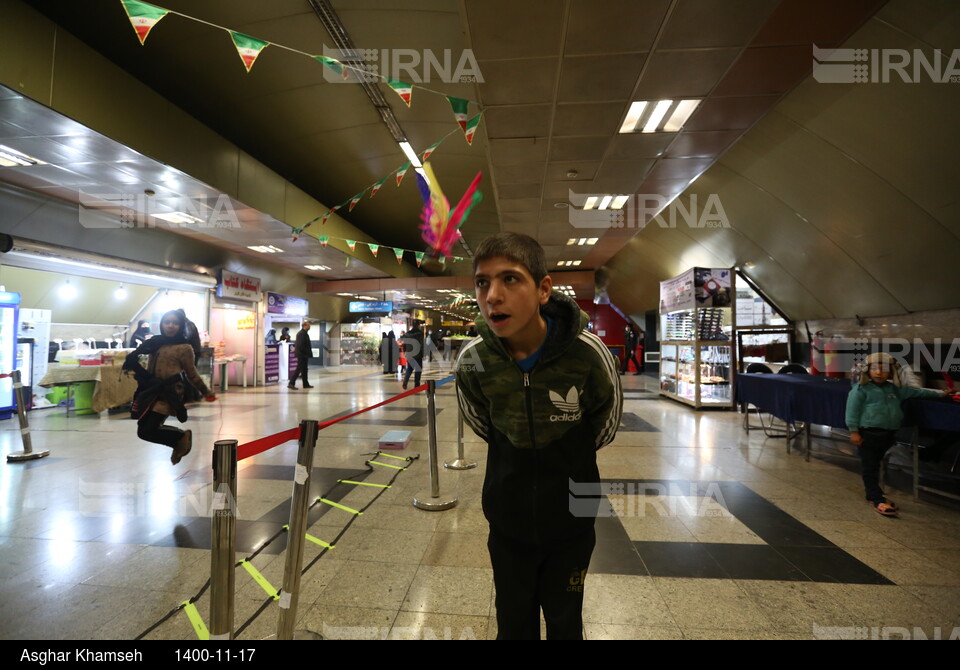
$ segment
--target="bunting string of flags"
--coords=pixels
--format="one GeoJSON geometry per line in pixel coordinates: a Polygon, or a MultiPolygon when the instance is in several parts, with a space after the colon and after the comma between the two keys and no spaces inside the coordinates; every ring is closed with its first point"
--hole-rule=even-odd
{"type": "MultiPolygon", "coordinates": [[[[376,194],[391,175],[395,175],[399,187],[404,177],[412,166],[411,162],[407,160],[402,166],[376,182],[364,188],[357,194],[333,207],[325,214],[314,218],[302,225],[293,229],[292,234],[292,241],[296,242],[302,232],[316,222],[320,220],[320,225],[324,224],[334,212],[346,206],[351,213],[354,208],[362,199],[365,193],[370,190],[370,199],[376,194]]],[[[420,155],[421,164],[425,164],[436,149],[449,137],[458,131],[452,130],[426,149],[420,155]]],[[[482,112],[475,117],[478,123],[482,112]]]]}
{"type": "MultiPolygon", "coordinates": [[[[259,39],[201,19],[193,16],[138,0],[120,0],[141,44],[145,46],[145,41],[152,30],[166,15],[172,14],[225,31],[230,35],[247,72],[250,72],[257,58],[266,46],[271,46],[307,57],[319,62],[346,80],[352,70],[367,80],[371,77],[376,77],[398,94],[407,106],[411,107],[413,88],[419,89],[437,95],[448,97],[445,93],[417,84],[413,84],[390,78],[362,67],[343,62],[328,56],[311,54],[288,46],[259,39]]],[[[466,133],[466,126],[462,126],[462,130],[466,133]]]]}
{"type": "MultiPolygon", "coordinates": [[[[326,235],[319,235],[317,238],[323,248],[326,248],[331,240],[339,240],[345,242],[352,253],[356,253],[356,248],[358,244],[367,246],[374,257],[377,257],[380,249],[392,249],[398,263],[402,263],[406,253],[413,254],[417,265],[419,268],[427,253],[423,251],[381,245],[376,243],[364,242],[326,235]]],[[[439,260],[444,264],[447,260],[453,263],[465,261],[463,256],[441,256],[439,260]]]]}

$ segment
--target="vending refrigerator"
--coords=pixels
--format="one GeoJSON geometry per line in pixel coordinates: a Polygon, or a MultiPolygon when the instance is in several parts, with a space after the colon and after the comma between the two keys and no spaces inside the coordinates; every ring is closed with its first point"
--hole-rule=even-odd
{"type": "MultiPolygon", "coordinates": [[[[8,374],[16,370],[18,328],[18,312],[21,295],[15,292],[0,291],[0,373],[8,374]]],[[[3,376],[0,380],[0,419],[9,418],[16,408],[12,378],[3,376]]]]}

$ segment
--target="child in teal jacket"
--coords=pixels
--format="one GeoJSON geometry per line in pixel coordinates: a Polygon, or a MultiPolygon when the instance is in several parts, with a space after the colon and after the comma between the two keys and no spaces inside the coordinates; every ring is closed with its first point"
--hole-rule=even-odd
{"type": "Polygon", "coordinates": [[[874,353],[867,358],[865,371],[848,395],[846,410],[846,424],[851,433],[851,442],[858,447],[866,496],[877,512],[885,516],[897,516],[897,507],[893,502],[886,499],[879,484],[880,465],[887,450],[894,444],[896,431],[900,428],[903,417],[901,402],[906,399],[920,397],[941,397],[945,392],[901,386],[898,378],[894,373],[896,363],[890,355],[885,353],[874,353]]]}

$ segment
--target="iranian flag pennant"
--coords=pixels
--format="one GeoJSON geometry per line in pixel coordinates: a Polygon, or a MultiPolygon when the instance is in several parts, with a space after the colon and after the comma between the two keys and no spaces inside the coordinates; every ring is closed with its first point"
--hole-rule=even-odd
{"type": "Polygon", "coordinates": [[[404,252],[404,249],[394,248],[394,252],[398,262],[398,264],[402,264],[404,252]]]}
{"type": "Polygon", "coordinates": [[[472,145],[473,138],[481,118],[481,114],[477,114],[467,122],[464,132],[468,145],[472,145]]]}
{"type": "Polygon", "coordinates": [[[349,248],[351,252],[355,252],[356,241],[350,240],[345,240],[345,241],[349,248]]]}
{"type": "Polygon", "coordinates": [[[429,159],[432,154],[438,146],[443,142],[443,138],[429,147],[424,151],[421,163],[426,163],[429,159]]]}
{"type": "Polygon", "coordinates": [[[420,267],[426,253],[422,252],[414,252],[415,254],[417,266],[420,267]]]}
{"type": "Polygon", "coordinates": [[[324,225],[331,215],[339,209],[341,205],[337,205],[332,208],[325,214],[323,216],[321,220],[321,225],[324,225]]]}
{"type": "Polygon", "coordinates": [[[404,164],[401,168],[397,170],[396,174],[396,178],[397,186],[399,186],[405,174],[412,164],[408,161],[408,162],[404,164]]]}
{"type": "Polygon", "coordinates": [[[368,243],[367,245],[369,248],[374,257],[377,257],[378,252],[379,248],[379,245],[377,244],[368,243]]]}
{"type": "Polygon", "coordinates": [[[348,212],[352,212],[357,203],[361,200],[363,196],[367,189],[361,192],[352,198],[349,204],[348,212]]]}
{"type": "Polygon", "coordinates": [[[447,96],[447,98],[450,102],[453,112],[458,123],[462,130],[466,133],[468,116],[468,109],[469,101],[464,99],[447,96]]]}
{"type": "Polygon", "coordinates": [[[130,21],[137,34],[139,41],[143,45],[150,31],[169,11],[165,9],[143,2],[136,0],[121,0],[130,21]]]}
{"type": "Polygon", "coordinates": [[[406,104],[408,108],[411,106],[412,96],[412,85],[402,81],[388,78],[387,81],[388,85],[397,93],[406,104]]]}
{"type": "Polygon", "coordinates": [[[461,262],[464,260],[463,257],[453,257],[454,262],[461,262]]]}
{"type": "Polygon", "coordinates": [[[230,31],[231,37],[248,73],[249,73],[255,61],[264,48],[270,43],[241,33],[230,31]]]}
{"type": "Polygon", "coordinates": [[[375,183],[371,188],[371,192],[370,197],[374,197],[381,187],[389,177],[389,174],[382,179],[375,183]]]}
{"type": "Polygon", "coordinates": [[[317,238],[323,248],[326,248],[329,242],[329,236],[323,235],[317,238]]]}
{"type": "Polygon", "coordinates": [[[347,79],[349,72],[338,60],[325,56],[315,56],[314,59],[320,62],[334,72],[340,75],[343,79],[347,79]]]}

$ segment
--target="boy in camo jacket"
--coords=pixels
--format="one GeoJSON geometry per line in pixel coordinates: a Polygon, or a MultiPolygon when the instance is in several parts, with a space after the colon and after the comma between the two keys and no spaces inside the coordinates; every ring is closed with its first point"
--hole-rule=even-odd
{"type": "Polygon", "coordinates": [[[539,612],[542,607],[548,639],[582,639],[583,583],[595,543],[594,525],[600,490],[596,451],[613,440],[622,416],[622,396],[617,361],[598,337],[586,331],[587,317],[572,299],[552,291],[552,279],[547,275],[543,249],[532,237],[504,232],[482,241],[473,260],[476,295],[482,318],[477,320],[478,337],[464,345],[457,363],[457,391],[462,414],[473,430],[489,444],[482,499],[484,513],[490,525],[488,543],[494,575],[499,639],[540,639],[539,612]]]}

